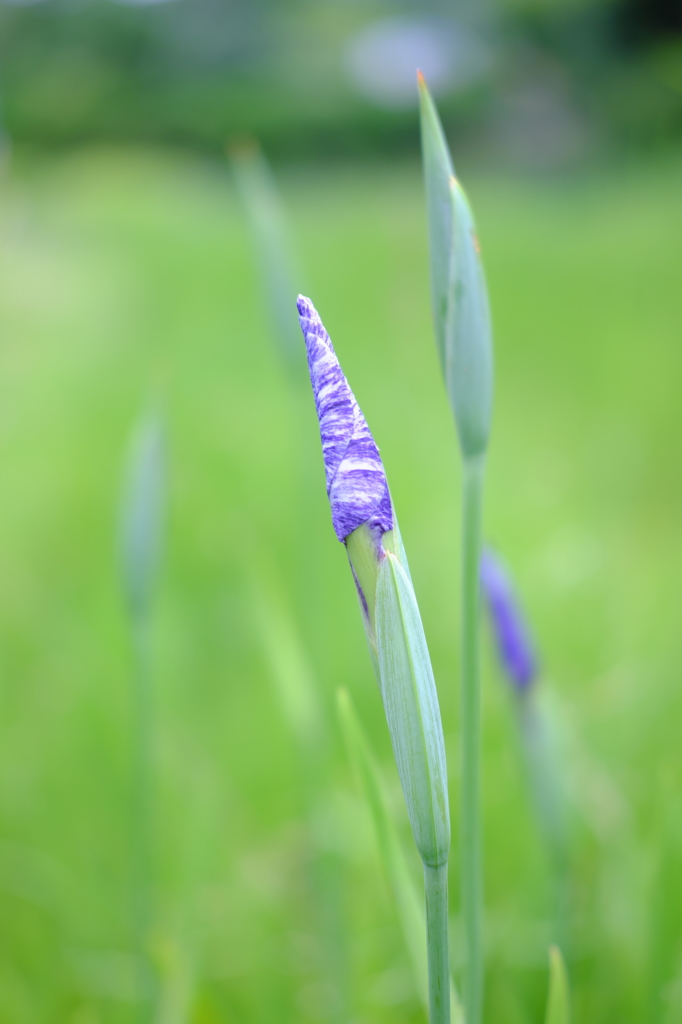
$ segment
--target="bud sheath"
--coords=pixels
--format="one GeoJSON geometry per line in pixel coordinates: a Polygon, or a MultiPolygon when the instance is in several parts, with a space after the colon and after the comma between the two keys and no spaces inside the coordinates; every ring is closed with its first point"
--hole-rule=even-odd
{"type": "Polygon", "coordinates": [[[447,912],[447,865],[450,831],[444,740],[436,690],[424,633],[391,502],[387,481],[377,446],[340,367],[330,339],[309,299],[299,296],[298,309],[305,340],[322,441],[327,487],[335,533],[346,545],[362,609],[373,662],[382,695],[389,731],[415,843],[425,866],[430,1015],[432,1024],[450,1024],[447,912]]]}

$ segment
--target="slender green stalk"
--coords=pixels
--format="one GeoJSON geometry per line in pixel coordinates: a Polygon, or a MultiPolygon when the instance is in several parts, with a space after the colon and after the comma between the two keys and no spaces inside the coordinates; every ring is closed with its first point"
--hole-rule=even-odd
{"type": "Polygon", "coordinates": [[[483,965],[481,927],[482,909],[482,855],[480,805],[480,695],[479,672],[479,567],[481,547],[481,527],[485,460],[483,455],[464,459],[463,486],[462,559],[462,653],[461,698],[462,741],[461,806],[461,882],[466,954],[466,965],[463,992],[467,1024],[480,1024],[483,1004],[483,965]]]}
{"type": "Polygon", "coordinates": [[[539,704],[539,693],[523,693],[515,703],[528,782],[537,817],[545,842],[551,868],[553,888],[552,941],[563,951],[563,955],[570,960],[570,947],[569,907],[570,903],[569,844],[566,798],[562,781],[559,744],[550,715],[551,706],[539,704]]]}
{"type": "Polygon", "coordinates": [[[450,987],[448,925],[448,869],[446,863],[437,867],[424,866],[428,968],[429,1006],[429,1024],[450,1024],[450,987]]]}
{"type": "Polygon", "coordinates": [[[152,704],[152,674],[149,625],[147,615],[140,611],[131,622],[132,656],[133,747],[132,752],[132,825],[133,919],[138,967],[138,986],[141,999],[139,1019],[146,1020],[149,1015],[149,999],[155,1002],[155,977],[150,955],[150,933],[153,919],[152,866],[151,775],[151,746],[153,713],[152,704]]]}
{"type": "Polygon", "coordinates": [[[151,643],[151,617],[154,589],[160,555],[165,501],[165,450],[163,424],[158,412],[152,411],[138,424],[123,493],[120,548],[123,592],[129,622],[131,649],[131,704],[132,726],[131,749],[131,787],[132,921],[138,968],[139,1006],[138,1020],[145,1021],[155,1019],[158,994],[158,982],[151,958],[150,940],[154,917],[153,896],[152,748],[153,722],[153,673],[151,643]]]}

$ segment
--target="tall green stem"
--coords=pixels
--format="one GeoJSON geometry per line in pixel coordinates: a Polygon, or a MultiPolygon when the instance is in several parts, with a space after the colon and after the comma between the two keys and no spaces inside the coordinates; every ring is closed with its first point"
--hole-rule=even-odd
{"type": "Polygon", "coordinates": [[[450,1024],[450,983],[448,941],[448,891],[447,864],[431,867],[424,864],[426,912],[429,999],[429,1016],[430,1024],[450,1024]]]}
{"type": "Polygon", "coordinates": [[[138,1018],[144,1020],[150,1017],[148,998],[154,996],[154,986],[149,947],[150,931],[153,917],[152,890],[151,755],[152,725],[152,677],[149,623],[146,613],[133,613],[131,625],[133,648],[133,680],[132,691],[133,713],[132,776],[132,828],[133,918],[138,967],[138,980],[141,1002],[138,1018]]]}
{"type": "Polygon", "coordinates": [[[481,455],[464,459],[463,488],[462,581],[462,653],[461,690],[462,751],[461,796],[461,883],[466,952],[466,969],[464,981],[464,1004],[467,1024],[480,1024],[483,1004],[483,966],[481,932],[482,904],[482,856],[480,802],[480,695],[479,672],[479,572],[484,471],[485,458],[481,455]]]}

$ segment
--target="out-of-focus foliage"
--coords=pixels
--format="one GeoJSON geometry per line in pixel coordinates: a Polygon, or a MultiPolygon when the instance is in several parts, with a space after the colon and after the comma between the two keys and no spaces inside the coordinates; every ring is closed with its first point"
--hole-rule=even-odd
{"type": "Polygon", "coordinates": [[[0,103],[10,134],[19,142],[54,145],[90,138],[162,140],[216,148],[228,137],[256,133],[270,152],[298,155],[418,147],[409,81],[416,63],[440,83],[439,102],[448,130],[502,141],[507,151],[551,163],[581,154],[598,136],[633,137],[649,142],[677,135],[682,128],[682,17],[677,0],[490,0],[486,3],[383,3],[373,0],[187,0],[115,2],[108,0],[51,0],[20,4],[0,3],[0,103]]]}
{"type": "MultiPolygon", "coordinates": [[[[56,158],[3,191],[0,207],[0,827],[0,1018],[3,1024],[130,1024],[136,1010],[130,915],[130,658],[116,554],[121,460],[131,427],[162,364],[170,456],[167,537],[151,626],[154,661],[154,943],[166,1022],[269,1024],[423,1024],[396,911],[383,882],[369,816],[332,723],[336,687],[348,687],[384,778],[410,870],[419,876],[378,689],[373,680],[347,557],[331,529],[313,400],[298,401],[272,347],[239,201],[227,174],[203,163],[108,151],[56,158]],[[276,677],[272,646],[287,643],[279,673],[308,673],[320,705],[306,709],[308,680],[276,677]],[[317,715],[327,724],[321,751],[302,739],[317,715]]],[[[572,815],[568,962],[576,1021],[669,1024],[680,1019],[682,639],[682,508],[679,304],[682,221],[679,161],[568,181],[470,180],[496,317],[497,392],[488,477],[487,534],[514,564],[561,726],[572,815]]],[[[422,179],[416,166],[292,171],[282,184],[302,251],[314,258],[315,296],[383,451],[439,686],[449,767],[454,837],[460,832],[458,799],[456,444],[431,332],[422,179]]],[[[539,1024],[546,1006],[552,875],[528,797],[510,702],[491,655],[483,660],[488,1018],[500,1024],[539,1024]]],[[[455,841],[451,876],[453,969],[459,981],[462,954],[455,841]]]]}

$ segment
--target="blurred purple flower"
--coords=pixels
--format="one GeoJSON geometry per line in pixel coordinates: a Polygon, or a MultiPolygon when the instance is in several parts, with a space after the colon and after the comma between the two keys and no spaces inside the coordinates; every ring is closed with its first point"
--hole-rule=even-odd
{"type": "Polygon", "coordinates": [[[500,562],[490,549],[484,549],[481,557],[480,570],[481,585],[489,611],[501,662],[514,687],[520,692],[526,691],[536,677],[537,665],[527,626],[517,602],[511,582],[500,562]]]}
{"type": "Polygon", "coordinates": [[[330,500],[333,526],[339,540],[343,541],[360,526],[366,523],[381,536],[393,528],[393,511],[386,478],[379,452],[362,413],[341,369],[330,338],[310,300],[299,295],[297,303],[301,327],[305,340],[310,374],[320,428],[326,476],[327,493],[330,500]]]}

